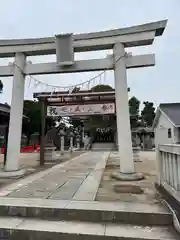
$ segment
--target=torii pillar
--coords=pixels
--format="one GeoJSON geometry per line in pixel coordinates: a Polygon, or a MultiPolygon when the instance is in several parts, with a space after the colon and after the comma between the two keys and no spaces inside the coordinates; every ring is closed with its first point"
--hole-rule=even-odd
{"type": "Polygon", "coordinates": [[[131,134],[130,119],[128,99],[128,91],[126,67],[126,55],[124,47],[122,43],[116,43],[114,46],[114,60],[115,64],[114,69],[115,85],[116,107],[117,130],[118,138],[118,148],[120,160],[120,173],[113,173],[113,177],[119,180],[138,180],[143,179],[143,175],[135,172],[135,169],[133,157],[132,143],[131,134]]]}
{"type": "Polygon", "coordinates": [[[8,138],[7,159],[6,164],[4,170],[5,170],[4,175],[15,176],[22,175],[25,171],[22,169],[20,169],[20,165],[19,161],[20,155],[21,137],[22,125],[23,111],[24,93],[25,77],[24,73],[23,73],[26,61],[26,57],[24,53],[16,53],[15,58],[14,70],[13,85],[12,94],[11,107],[10,118],[9,131],[8,138]]]}

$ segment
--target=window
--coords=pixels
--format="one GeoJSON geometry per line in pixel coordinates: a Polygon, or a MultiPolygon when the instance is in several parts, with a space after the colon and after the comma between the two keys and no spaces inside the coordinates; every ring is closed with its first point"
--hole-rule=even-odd
{"type": "Polygon", "coordinates": [[[169,128],[168,131],[168,138],[171,138],[172,137],[171,134],[172,136],[171,132],[171,128],[169,128]]]}

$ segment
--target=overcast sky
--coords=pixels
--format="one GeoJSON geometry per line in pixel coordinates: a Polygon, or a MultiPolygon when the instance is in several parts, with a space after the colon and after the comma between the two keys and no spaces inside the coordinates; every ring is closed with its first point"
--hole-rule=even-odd
{"type": "MultiPolygon", "coordinates": [[[[155,39],[153,46],[127,50],[133,52],[133,54],[150,53],[154,52],[156,55],[156,67],[128,70],[128,84],[131,89],[130,96],[135,95],[140,101],[153,101],[156,105],[162,102],[180,102],[180,66],[179,62],[180,50],[180,30],[179,26],[180,20],[180,0],[152,0],[150,1],[140,0],[54,0],[1,0],[0,15],[0,39],[45,37],[60,33],[80,33],[105,30],[130,26],[143,23],[168,19],[168,24],[163,36],[155,39]]],[[[43,82],[60,86],[76,84],[86,80],[98,73],[90,73],[37,76],[36,78],[43,82]]],[[[4,85],[4,91],[0,98],[0,102],[11,102],[12,84],[12,78],[2,78],[4,85]]],[[[101,52],[78,54],[75,59],[86,59],[95,57],[104,57],[108,53],[101,52]]],[[[55,56],[46,56],[42,57],[27,58],[33,62],[42,62],[55,61],[55,56]]],[[[26,85],[25,98],[32,99],[32,93],[38,89],[29,88],[29,82],[27,78],[26,85]]],[[[113,85],[114,80],[112,73],[108,72],[106,76],[106,83],[113,85]]],[[[0,59],[0,65],[8,64],[13,59],[0,59]]]]}

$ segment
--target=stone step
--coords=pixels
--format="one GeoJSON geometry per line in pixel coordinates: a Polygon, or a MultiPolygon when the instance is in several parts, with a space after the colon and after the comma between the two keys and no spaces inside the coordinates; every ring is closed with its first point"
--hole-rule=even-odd
{"type": "Polygon", "coordinates": [[[113,148],[115,149],[109,148],[104,149],[98,148],[94,149],[91,150],[94,152],[102,152],[115,151],[117,149],[113,148]]]}
{"type": "Polygon", "coordinates": [[[35,218],[49,220],[62,220],[77,221],[75,220],[90,222],[100,222],[123,223],[133,224],[148,225],[172,225],[173,219],[172,215],[170,212],[160,205],[153,205],[140,203],[120,202],[107,202],[85,201],[58,200],[44,199],[10,198],[0,198],[0,216],[2,217],[9,216],[31,218],[35,218]]]}
{"type": "Polygon", "coordinates": [[[119,239],[128,240],[178,240],[179,238],[175,231],[174,231],[172,227],[158,226],[160,227],[145,226],[121,224],[103,223],[96,223],[75,221],[58,221],[36,220],[32,220],[21,218],[0,218],[0,235],[1,239],[12,239],[17,240],[21,239],[32,240],[41,240],[39,239],[48,240],[59,240],[57,239],[66,240],[84,239],[89,240],[100,240],[104,239],[111,240],[119,239]]]}
{"type": "Polygon", "coordinates": [[[115,147],[115,143],[93,143],[91,149],[94,151],[108,151],[116,149],[115,147]]]}

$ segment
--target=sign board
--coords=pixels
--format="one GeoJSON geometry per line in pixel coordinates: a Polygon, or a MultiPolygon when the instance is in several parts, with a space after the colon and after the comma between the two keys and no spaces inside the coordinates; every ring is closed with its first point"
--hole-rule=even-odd
{"type": "Polygon", "coordinates": [[[113,103],[109,103],[105,104],[97,104],[79,105],[75,105],[57,106],[48,106],[47,109],[47,116],[74,116],[93,115],[99,115],[110,114],[114,114],[115,112],[115,104],[113,103]]]}

